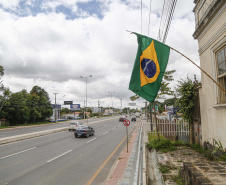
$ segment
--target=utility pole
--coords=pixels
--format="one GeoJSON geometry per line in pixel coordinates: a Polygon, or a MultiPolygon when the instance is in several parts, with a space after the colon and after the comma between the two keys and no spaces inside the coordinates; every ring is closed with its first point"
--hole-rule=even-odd
{"type": "Polygon", "coordinates": [[[112,117],[113,117],[114,112],[113,105],[112,94],[116,92],[107,92],[111,94],[112,107],[112,112],[113,110],[112,117]]]}
{"type": "MultiPolygon", "coordinates": [[[[84,76],[86,77],[80,76],[80,78],[86,78],[86,105],[85,112],[87,112],[87,79],[88,77],[92,77],[92,75],[88,75],[90,76],[84,76]]],[[[87,126],[88,124],[88,115],[87,117],[87,126]]]]}
{"type": "Polygon", "coordinates": [[[122,98],[120,99],[121,101],[121,114],[122,112],[122,98]]]}
{"type": "Polygon", "coordinates": [[[99,118],[100,116],[99,105],[100,105],[99,101],[99,99],[98,102],[98,108],[99,118]]]}
{"type": "Polygon", "coordinates": [[[85,118],[85,100],[84,102],[84,120],[85,118]]]}
{"type": "Polygon", "coordinates": [[[147,117],[147,101],[143,103],[145,103],[145,117],[147,117]]]}
{"type": "Polygon", "coordinates": [[[55,121],[57,124],[57,115],[56,102],[56,95],[60,93],[52,93],[55,94],[55,121]]]}

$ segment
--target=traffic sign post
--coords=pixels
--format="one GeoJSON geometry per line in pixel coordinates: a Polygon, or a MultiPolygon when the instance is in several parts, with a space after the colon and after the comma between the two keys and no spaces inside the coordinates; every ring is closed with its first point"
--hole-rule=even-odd
{"type": "Polygon", "coordinates": [[[130,125],[130,121],[126,119],[123,121],[124,126],[126,126],[126,127],[130,125]]]}
{"type": "Polygon", "coordinates": [[[127,154],[128,152],[128,126],[130,125],[130,121],[126,119],[123,121],[124,126],[126,126],[126,130],[127,138],[127,154]]]}

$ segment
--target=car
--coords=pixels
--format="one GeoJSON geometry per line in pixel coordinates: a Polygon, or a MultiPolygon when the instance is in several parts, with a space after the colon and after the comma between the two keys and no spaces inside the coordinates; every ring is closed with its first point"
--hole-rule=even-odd
{"type": "Polygon", "coordinates": [[[74,131],[78,126],[83,125],[82,123],[78,122],[70,122],[69,125],[69,131],[73,130],[74,131]]]}
{"type": "Polygon", "coordinates": [[[131,121],[136,121],[136,119],[137,118],[133,117],[132,116],[131,121]]]}
{"type": "Polygon", "coordinates": [[[123,121],[127,118],[124,117],[121,117],[120,116],[119,121],[123,121]]]}
{"type": "Polygon", "coordinates": [[[89,126],[81,125],[82,126],[78,126],[76,129],[75,131],[74,129],[74,135],[77,139],[77,137],[82,137],[84,136],[88,138],[89,136],[93,136],[95,133],[95,131],[93,127],[89,126]]]}

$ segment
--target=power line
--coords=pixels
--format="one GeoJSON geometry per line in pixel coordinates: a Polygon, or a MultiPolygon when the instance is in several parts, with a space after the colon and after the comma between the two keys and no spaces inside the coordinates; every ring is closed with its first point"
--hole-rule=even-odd
{"type": "Polygon", "coordinates": [[[141,35],[142,33],[142,0],[141,1],[141,35]]]}
{"type": "Polygon", "coordinates": [[[165,43],[166,38],[168,34],[169,29],[173,15],[175,8],[177,0],[174,0],[173,2],[173,6],[172,4],[170,14],[169,21],[167,22],[167,26],[163,39],[163,43],[165,43]]]}
{"type": "Polygon", "coordinates": [[[162,13],[160,24],[158,35],[158,40],[161,42],[165,43],[169,29],[173,15],[177,1],[178,0],[173,0],[167,1],[167,2],[166,4],[166,0],[164,0],[163,8],[162,13]]]}
{"type": "Polygon", "coordinates": [[[150,0],[150,7],[149,14],[149,18],[148,31],[148,35],[149,37],[149,33],[150,21],[151,9],[151,6],[152,0],[150,0]]]}

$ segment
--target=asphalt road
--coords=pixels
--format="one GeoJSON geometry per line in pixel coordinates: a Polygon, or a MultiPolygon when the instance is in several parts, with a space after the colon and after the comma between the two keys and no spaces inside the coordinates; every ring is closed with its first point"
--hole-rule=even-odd
{"type": "MultiPolygon", "coordinates": [[[[83,185],[91,180],[93,184],[103,184],[105,180],[106,180],[112,166],[116,160],[125,143],[119,148],[111,158],[109,157],[119,145],[126,135],[126,129],[122,122],[118,122],[118,118],[111,120],[99,122],[92,125],[96,131],[95,135],[88,138],[75,138],[73,132],[65,131],[57,133],[13,143],[10,144],[0,145],[0,185],[72,185],[83,185]],[[99,174],[93,179],[99,168],[103,167],[99,174]],[[107,161],[106,165],[103,164],[107,161]]],[[[129,127],[129,131],[133,128],[136,122],[132,122],[129,127]]]]}
{"type": "MultiPolygon", "coordinates": [[[[65,121],[67,122],[58,122],[56,125],[55,123],[51,124],[41,125],[37,125],[33,127],[21,127],[17,129],[0,130],[0,138],[8,137],[13,136],[25,134],[35,132],[48,130],[53,129],[59,128],[68,127],[70,121],[65,121]]],[[[88,121],[88,125],[89,124],[91,125],[101,121],[108,120],[112,119],[112,117],[104,117],[106,118],[89,119],[88,121]]],[[[87,125],[87,120],[72,120],[72,122],[78,121],[87,125]]]]}

